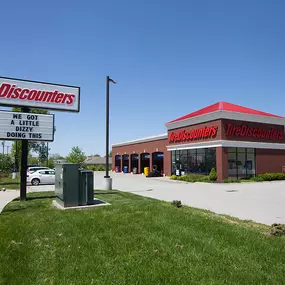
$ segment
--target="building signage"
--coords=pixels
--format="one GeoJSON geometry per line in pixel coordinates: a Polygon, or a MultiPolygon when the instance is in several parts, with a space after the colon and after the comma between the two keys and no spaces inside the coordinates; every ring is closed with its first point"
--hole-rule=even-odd
{"type": "Polygon", "coordinates": [[[284,138],[284,133],[280,130],[273,128],[268,129],[262,128],[250,127],[245,124],[238,126],[230,124],[226,124],[226,128],[225,133],[227,136],[248,137],[258,138],[273,139],[283,140],[284,138]]]}
{"type": "Polygon", "coordinates": [[[206,126],[201,128],[192,130],[183,130],[176,132],[170,132],[169,135],[169,143],[183,142],[197,140],[212,138],[216,137],[218,130],[218,126],[216,126],[206,127],[206,126]]]}
{"type": "Polygon", "coordinates": [[[0,105],[3,105],[36,108],[57,110],[73,112],[79,112],[80,104],[80,88],[73,86],[61,85],[39,82],[22,80],[7,78],[0,77],[0,105]]]}
{"type": "Polygon", "coordinates": [[[54,115],[50,115],[27,113],[20,113],[16,112],[0,111],[0,139],[11,140],[19,140],[42,141],[54,141],[54,115]]]}

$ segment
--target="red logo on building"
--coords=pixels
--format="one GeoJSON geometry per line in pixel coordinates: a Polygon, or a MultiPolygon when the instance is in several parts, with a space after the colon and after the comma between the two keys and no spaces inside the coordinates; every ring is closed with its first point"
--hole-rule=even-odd
{"type": "Polygon", "coordinates": [[[226,124],[226,133],[224,133],[228,136],[247,137],[261,138],[270,139],[274,139],[283,140],[284,138],[284,134],[282,131],[274,129],[274,128],[269,129],[261,128],[250,127],[244,124],[240,126],[236,126],[231,124],[226,124]]]}
{"type": "Polygon", "coordinates": [[[219,126],[206,127],[205,125],[205,127],[197,129],[191,130],[185,131],[187,130],[182,130],[178,132],[170,132],[169,135],[169,143],[181,142],[197,140],[205,139],[209,138],[213,138],[217,135],[218,127],[219,126]]]}

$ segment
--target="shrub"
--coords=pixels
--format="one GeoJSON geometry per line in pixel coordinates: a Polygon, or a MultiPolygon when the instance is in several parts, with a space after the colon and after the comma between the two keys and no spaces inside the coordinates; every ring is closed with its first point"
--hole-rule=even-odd
{"type": "Polygon", "coordinates": [[[97,171],[105,171],[105,168],[101,165],[100,164],[97,168],[97,171]]]}
{"type": "Polygon", "coordinates": [[[239,183],[242,181],[235,179],[226,179],[225,178],[224,183],[239,183]]]}
{"type": "Polygon", "coordinates": [[[257,176],[258,177],[252,177],[251,176],[250,181],[258,182],[261,182],[265,180],[261,177],[257,176]]]}
{"type": "Polygon", "coordinates": [[[95,165],[88,165],[87,168],[88,169],[92,171],[96,171],[96,169],[97,169],[95,165]]]}
{"type": "Polygon", "coordinates": [[[182,207],[182,204],[180,200],[173,200],[172,203],[172,205],[176,206],[178,208],[182,207]]]}
{"type": "Polygon", "coordinates": [[[171,178],[169,179],[173,180],[177,180],[178,177],[175,175],[173,175],[169,177],[171,178]]]}
{"type": "Polygon", "coordinates": [[[209,176],[198,174],[188,174],[183,176],[179,176],[178,175],[177,180],[181,181],[190,182],[210,182],[209,176]]]}
{"type": "Polygon", "coordinates": [[[190,179],[192,179],[196,180],[207,176],[201,174],[193,173],[194,174],[189,174],[185,175],[190,179]]]}
{"type": "Polygon", "coordinates": [[[211,181],[209,176],[205,176],[200,178],[196,181],[199,182],[211,182],[211,181]]]}
{"type": "Polygon", "coordinates": [[[215,168],[212,168],[210,172],[209,177],[210,181],[216,181],[217,179],[217,174],[215,168]]]}
{"type": "Polygon", "coordinates": [[[269,233],[272,235],[276,236],[280,236],[285,235],[285,224],[280,224],[274,223],[276,224],[272,224],[269,230],[269,233]]]}
{"type": "Polygon", "coordinates": [[[263,173],[265,174],[260,174],[256,177],[262,178],[260,179],[263,179],[263,181],[267,181],[280,180],[285,180],[285,173],[263,173]]]}
{"type": "Polygon", "coordinates": [[[5,172],[4,174],[4,172],[0,172],[0,179],[2,178],[6,178],[10,175],[9,174],[5,172]]]}

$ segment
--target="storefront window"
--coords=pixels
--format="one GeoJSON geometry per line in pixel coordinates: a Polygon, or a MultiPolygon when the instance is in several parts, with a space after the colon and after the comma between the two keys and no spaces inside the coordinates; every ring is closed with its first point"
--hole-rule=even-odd
{"type": "Polygon", "coordinates": [[[184,150],[172,151],[172,174],[178,174],[177,169],[181,175],[192,173],[209,174],[211,169],[216,167],[216,152],[215,148],[205,148],[203,149],[198,149],[184,150]]]}
{"type": "Polygon", "coordinates": [[[246,179],[255,176],[255,149],[243,148],[228,148],[228,177],[231,179],[246,179]]]}

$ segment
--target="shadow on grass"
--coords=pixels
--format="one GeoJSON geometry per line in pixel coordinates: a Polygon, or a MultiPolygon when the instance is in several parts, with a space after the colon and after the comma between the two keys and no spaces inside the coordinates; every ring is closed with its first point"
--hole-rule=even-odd
{"type": "Polygon", "coordinates": [[[100,194],[105,195],[113,195],[111,194],[115,195],[119,195],[121,193],[117,192],[102,192],[104,191],[101,192],[97,190],[97,192],[95,189],[94,194],[95,195],[102,195],[100,194]]]}
{"type": "Polygon", "coordinates": [[[27,201],[33,200],[46,199],[54,199],[57,197],[54,195],[50,196],[45,196],[31,197],[27,197],[27,201]]]}
{"type": "Polygon", "coordinates": [[[10,209],[4,209],[6,210],[2,212],[4,213],[7,213],[21,211],[26,209],[26,207],[22,207],[20,208],[10,208],[12,209],[8,208],[10,209]]]}
{"type": "MultiPolygon", "coordinates": [[[[39,196],[31,197],[27,197],[26,201],[36,200],[45,199],[53,199],[57,197],[55,195],[51,195],[49,196],[39,196]]],[[[17,198],[12,201],[17,201],[22,202],[20,199],[20,197],[17,198]]],[[[25,202],[24,200],[23,202],[25,202]]]]}

